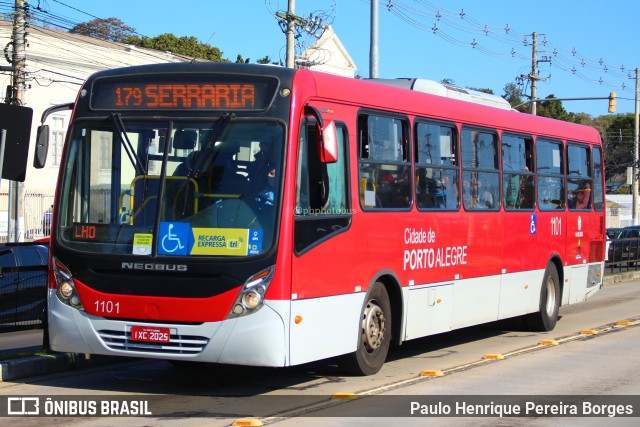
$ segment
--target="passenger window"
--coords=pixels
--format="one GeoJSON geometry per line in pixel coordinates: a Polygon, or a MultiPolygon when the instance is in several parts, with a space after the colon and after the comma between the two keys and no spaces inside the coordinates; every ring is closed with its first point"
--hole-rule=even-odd
{"type": "Polygon", "coordinates": [[[347,179],[347,131],[343,126],[337,125],[338,160],[333,163],[324,163],[320,161],[318,148],[320,143],[315,122],[311,122],[301,128],[303,130],[299,147],[296,192],[295,223],[294,238],[296,251],[300,253],[314,244],[345,229],[350,223],[351,212],[349,202],[347,179]]]}
{"type": "Polygon", "coordinates": [[[466,210],[499,209],[500,203],[498,149],[498,137],[493,131],[463,128],[462,133],[462,155],[463,205],[466,210]]]}
{"type": "Polygon", "coordinates": [[[416,126],[415,135],[415,150],[416,154],[415,167],[416,197],[417,205],[419,209],[457,210],[459,206],[459,178],[456,137],[457,133],[453,126],[439,124],[418,122],[416,126]]]}
{"type": "Polygon", "coordinates": [[[591,203],[593,186],[591,176],[591,159],[588,146],[573,144],[568,144],[567,149],[568,179],[567,183],[568,195],[568,205],[570,210],[584,210],[591,209],[591,203]]]}
{"type": "Polygon", "coordinates": [[[603,159],[602,152],[600,147],[593,147],[592,153],[593,159],[593,193],[592,191],[594,209],[601,212],[604,208],[604,183],[605,181],[602,173],[603,167],[603,159]]]}
{"type": "Polygon", "coordinates": [[[535,194],[533,164],[533,139],[529,137],[507,134],[503,134],[502,141],[503,196],[505,209],[509,210],[520,209],[533,209],[535,202],[535,194]]]}
{"type": "Polygon", "coordinates": [[[379,208],[394,209],[408,209],[412,204],[411,189],[411,171],[408,138],[408,126],[407,121],[399,118],[374,115],[360,115],[358,122],[358,130],[360,151],[359,172],[359,189],[361,205],[365,209],[379,208]]]}
{"type": "Polygon", "coordinates": [[[553,210],[564,209],[565,203],[565,185],[563,155],[563,148],[561,142],[557,142],[542,140],[538,140],[536,144],[536,165],[538,176],[538,196],[537,200],[540,210],[553,210]]]}

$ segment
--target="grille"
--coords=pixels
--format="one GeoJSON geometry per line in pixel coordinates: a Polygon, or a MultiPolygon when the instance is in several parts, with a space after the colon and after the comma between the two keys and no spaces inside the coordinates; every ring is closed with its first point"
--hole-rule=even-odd
{"type": "Polygon", "coordinates": [[[207,337],[171,334],[170,343],[155,343],[132,341],[130,331],[100,330],[98,334],[110,349],[115,350],[145,353],[161,353],[169,355],[184,354],[191,355],[201,353],[210,340],[207,337]]]}

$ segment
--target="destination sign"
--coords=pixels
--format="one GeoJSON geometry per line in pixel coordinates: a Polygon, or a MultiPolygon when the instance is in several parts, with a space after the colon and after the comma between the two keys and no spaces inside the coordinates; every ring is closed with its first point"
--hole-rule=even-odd
{"type": "Polygon", "coordinates": [[[273,78],[236,76],[222,76],[200,75],[144,76],[98,79],[94,82],[90,101],[92,109],[103,110],[264,110],[270,105],[277,87],[277,80],[273,78]]]}

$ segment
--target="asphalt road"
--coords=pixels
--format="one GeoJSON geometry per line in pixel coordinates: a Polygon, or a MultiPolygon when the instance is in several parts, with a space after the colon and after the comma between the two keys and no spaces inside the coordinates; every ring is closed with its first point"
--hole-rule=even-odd
{"type": "Polygon", "coordinates": [[[39,351],[43,349],[43,329],[27,329],[18,331],[0,333],[0,356],[19,353],[39,351]]]}
{"type": "MultiPolygon", "coordinates": [[[[485,325],[412,341],[392,350],[388,361],[379,374],[368,377],[346,377],[329,361],[290,368],[274,369],[203,365],[190,370],[176,368],[163,361],[144,360],[81,371],[55,374],[0,384],[0,396],[38,396],[42,398],[147,401],[152,415],[138,418],[75,418],[49,417],[45,419],[24,417],[11,419],[12,426],[33,426],[46,421],[47,425],[101,426],[121,424],[130,425],[198,425],[227,426],[241,418],[254,417],[264,424],[355,425],[361,424],[369,426],[396,424],[411,419],[412,424],[434,423],[433,417],[411,417],[408,404],[412,396],[448,396],[461,397],[483,395],[492,397],[521,395],[548,397],[556,395],[577,396],[610,396],[620,394],[640,395],[637,359],[640,348],[640,280],[606,287],[588,302],[561,308],[561,319],[553,332],[534,333],[500,324],[485,325]],[[421,377],[420,372],[433,370],[443,372],[443,377],[421,377]],[[485,354],[502,354],[505,360],[484,360],[485,354]],[[632,320],[632,326],[614,326],[615,321],[632,320]],[[540,345],[541,340],[556,340],[559,345],[540,345]],[[580,334],[584,330],[593,330],[599,334],[580,334]],[[378,412],[391,403],[381,418],[378,412]],[[347,398],[369,396],[352,402],[347,398]]],[[[524,418],[441,418],[435,424],[476,425],[560,425],[599,425],[612,422],[621,425],[637,425],[637,418],[551,418],[536,416],[524,418]]]]}

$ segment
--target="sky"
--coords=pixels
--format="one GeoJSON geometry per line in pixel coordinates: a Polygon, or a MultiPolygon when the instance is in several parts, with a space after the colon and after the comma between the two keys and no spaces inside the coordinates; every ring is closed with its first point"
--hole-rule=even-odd
{"type": "MultiPolygon", "coordinates": [[[[640,16],[640,3],[636,0],[538,0],[534,2],[507,0],[379,0],[379,78],[416,77],[440,81],[450,78],[457,86],[492,89],[497,95],[503,95],[505,84],[516,83],[516,77],[532,73],[532,33],[538,33],[538,60],[551,60],[538,63],[538,74],[546,79],[538,83],[538,99],[551,95],[562,98],[608,97],[610,92],[617,92],[617,113],[634,113],[636,68],[640,67],[640,25],[636,22],[640,16]]],[[[99,18],[117,17],[141,36],[153,37],[168,32],[180,36],[192,36],[221,50],[225,58],[235,62],[238,53],[252,62],[265,56],[285,62],[286,38],[274,14],[278,11],[287,11],[288,0],[26,0],[31,4],[77,23],[99,18]]],[[[319,16],[332,27],[358,68],[357,75],[369,78],[370,24],[371,0],[295,0],[295,14],[305,18],[319,16]]],[[[584,112],[593,116],[607,115],[608,100],[563,101],[564,108],[571,112],[584,112]]],[[[310,46],[315,38],[303,35],[299,40],[310,46]]],[[[530,94],[530,86],[526,80],[525,93],[530,94]]]]}

